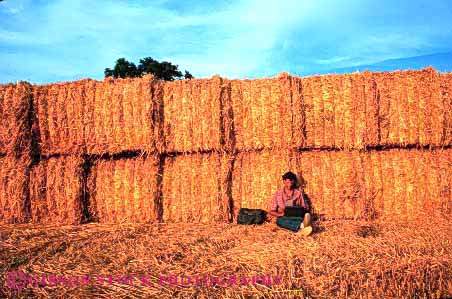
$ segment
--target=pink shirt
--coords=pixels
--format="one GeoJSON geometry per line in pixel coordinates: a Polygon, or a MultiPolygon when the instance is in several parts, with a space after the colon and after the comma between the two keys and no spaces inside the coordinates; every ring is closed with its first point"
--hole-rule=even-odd
{"type": "Polygon", "coordinates": [[[284,188],[282,188],[276,192],[273,196],[270,209],[272,211],[283,212],[286,206],[291,206],[295,205],[299,206],[303,206],[306,208],[308,208],[307,204],[304,199],[302,189],[296,188],[298,189],[294,189],[294,193],[291,201],[288,197],[284,192],[284,188]]]}

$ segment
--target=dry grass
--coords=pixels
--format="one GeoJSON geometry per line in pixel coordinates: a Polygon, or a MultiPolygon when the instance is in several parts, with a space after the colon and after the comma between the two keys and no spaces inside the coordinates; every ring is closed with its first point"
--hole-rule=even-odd
{"type": "Polygon", "coordinates": [[[84,194],[83,167],[84,160],[80,157],[68,156],[62,156],[60,157],[53,157],[42,160],[36,165],[32,166],[30,172],[30,190],[31,212],[31,218],[34,223],[61,224],[80,224],[83,219],[83,198],[84,194]]]}
{"type": "Polygon", "coordinates": [[[53,274],[70,276],[89,275],[94,279],[90,285],[45,287],[29,286],[16,294],[3,283],[0,292],[5,298],[223,298],[446,298],[452,296],[451,231],[451,221],[430,218],[422,222],[386,222],[325,221],[316,224],[314,235],[307,237],[277,228],[272,224],[257,226],[182,224],[89,225],[60,227],[56,226],[6,225],[0,226],[1,236],[0,268],[3,282],[7,272],[19,269],[36,275],[53,274]],[[225,286],[163,285],[158,283],[159,276],[228,276],[249,277],[264,274],[281,277],[281,283],[269,287],[259,284],[225,286]],[[94,277],[129,275],[135,277],[131,285],[118,282],[98,284],[94,277]],[[143,285],[139,279],[143,274],[149,278],[149,285],[143,285]]]}

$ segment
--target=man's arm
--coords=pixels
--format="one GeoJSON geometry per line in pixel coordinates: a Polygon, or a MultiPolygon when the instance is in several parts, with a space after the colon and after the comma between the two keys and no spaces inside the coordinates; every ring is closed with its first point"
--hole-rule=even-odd
{"type": "Polygon", "coordinates": [[[269,214],[276,217],[283,216],[283,211],[278,211],[278,203],[277,199],[278,193],[277,191],[273,196],[272,198],[271,205],[270,209],[268,213],[269,214]]]}

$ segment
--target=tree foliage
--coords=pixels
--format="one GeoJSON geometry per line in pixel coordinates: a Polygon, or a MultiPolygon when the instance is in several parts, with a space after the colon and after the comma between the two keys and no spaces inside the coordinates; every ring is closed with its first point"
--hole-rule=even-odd
{"type": "Polygon", "coordinates": [[[165,61],[161,62],[156,60],[151,57],[145,57],[147,58],[140,59],[138,67],[133,63],[128,61],[124,58],[119,58],[116,63],[113,69],[107,68],[104,70],[105,77],[124,78],[130,78],[139,77],[148,74],[152,74],[157,78],[163,80],[172,81],[176,79],[192,79],[193,77],[186,69],[184,74],[178,69],[178,65],[174,65],[170,62],[165,61]]]}

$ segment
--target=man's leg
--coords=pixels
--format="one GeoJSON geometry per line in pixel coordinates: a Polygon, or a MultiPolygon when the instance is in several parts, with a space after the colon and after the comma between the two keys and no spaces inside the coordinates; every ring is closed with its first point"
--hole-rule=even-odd
{"type": "Polygon", "coordinates": [[[310,213],[306,213],[304,217],[303,224],[302,222],[301,229],[301,233],[306,236],[309,236],[312,232],[311,220],[311,216],[310,213]]]}
{"type": "Polygon", "coordinates": [[[303,226],[306,227],[311,226],[311,215],[310,213],[306,213],[304,216],[303,226]]]}

